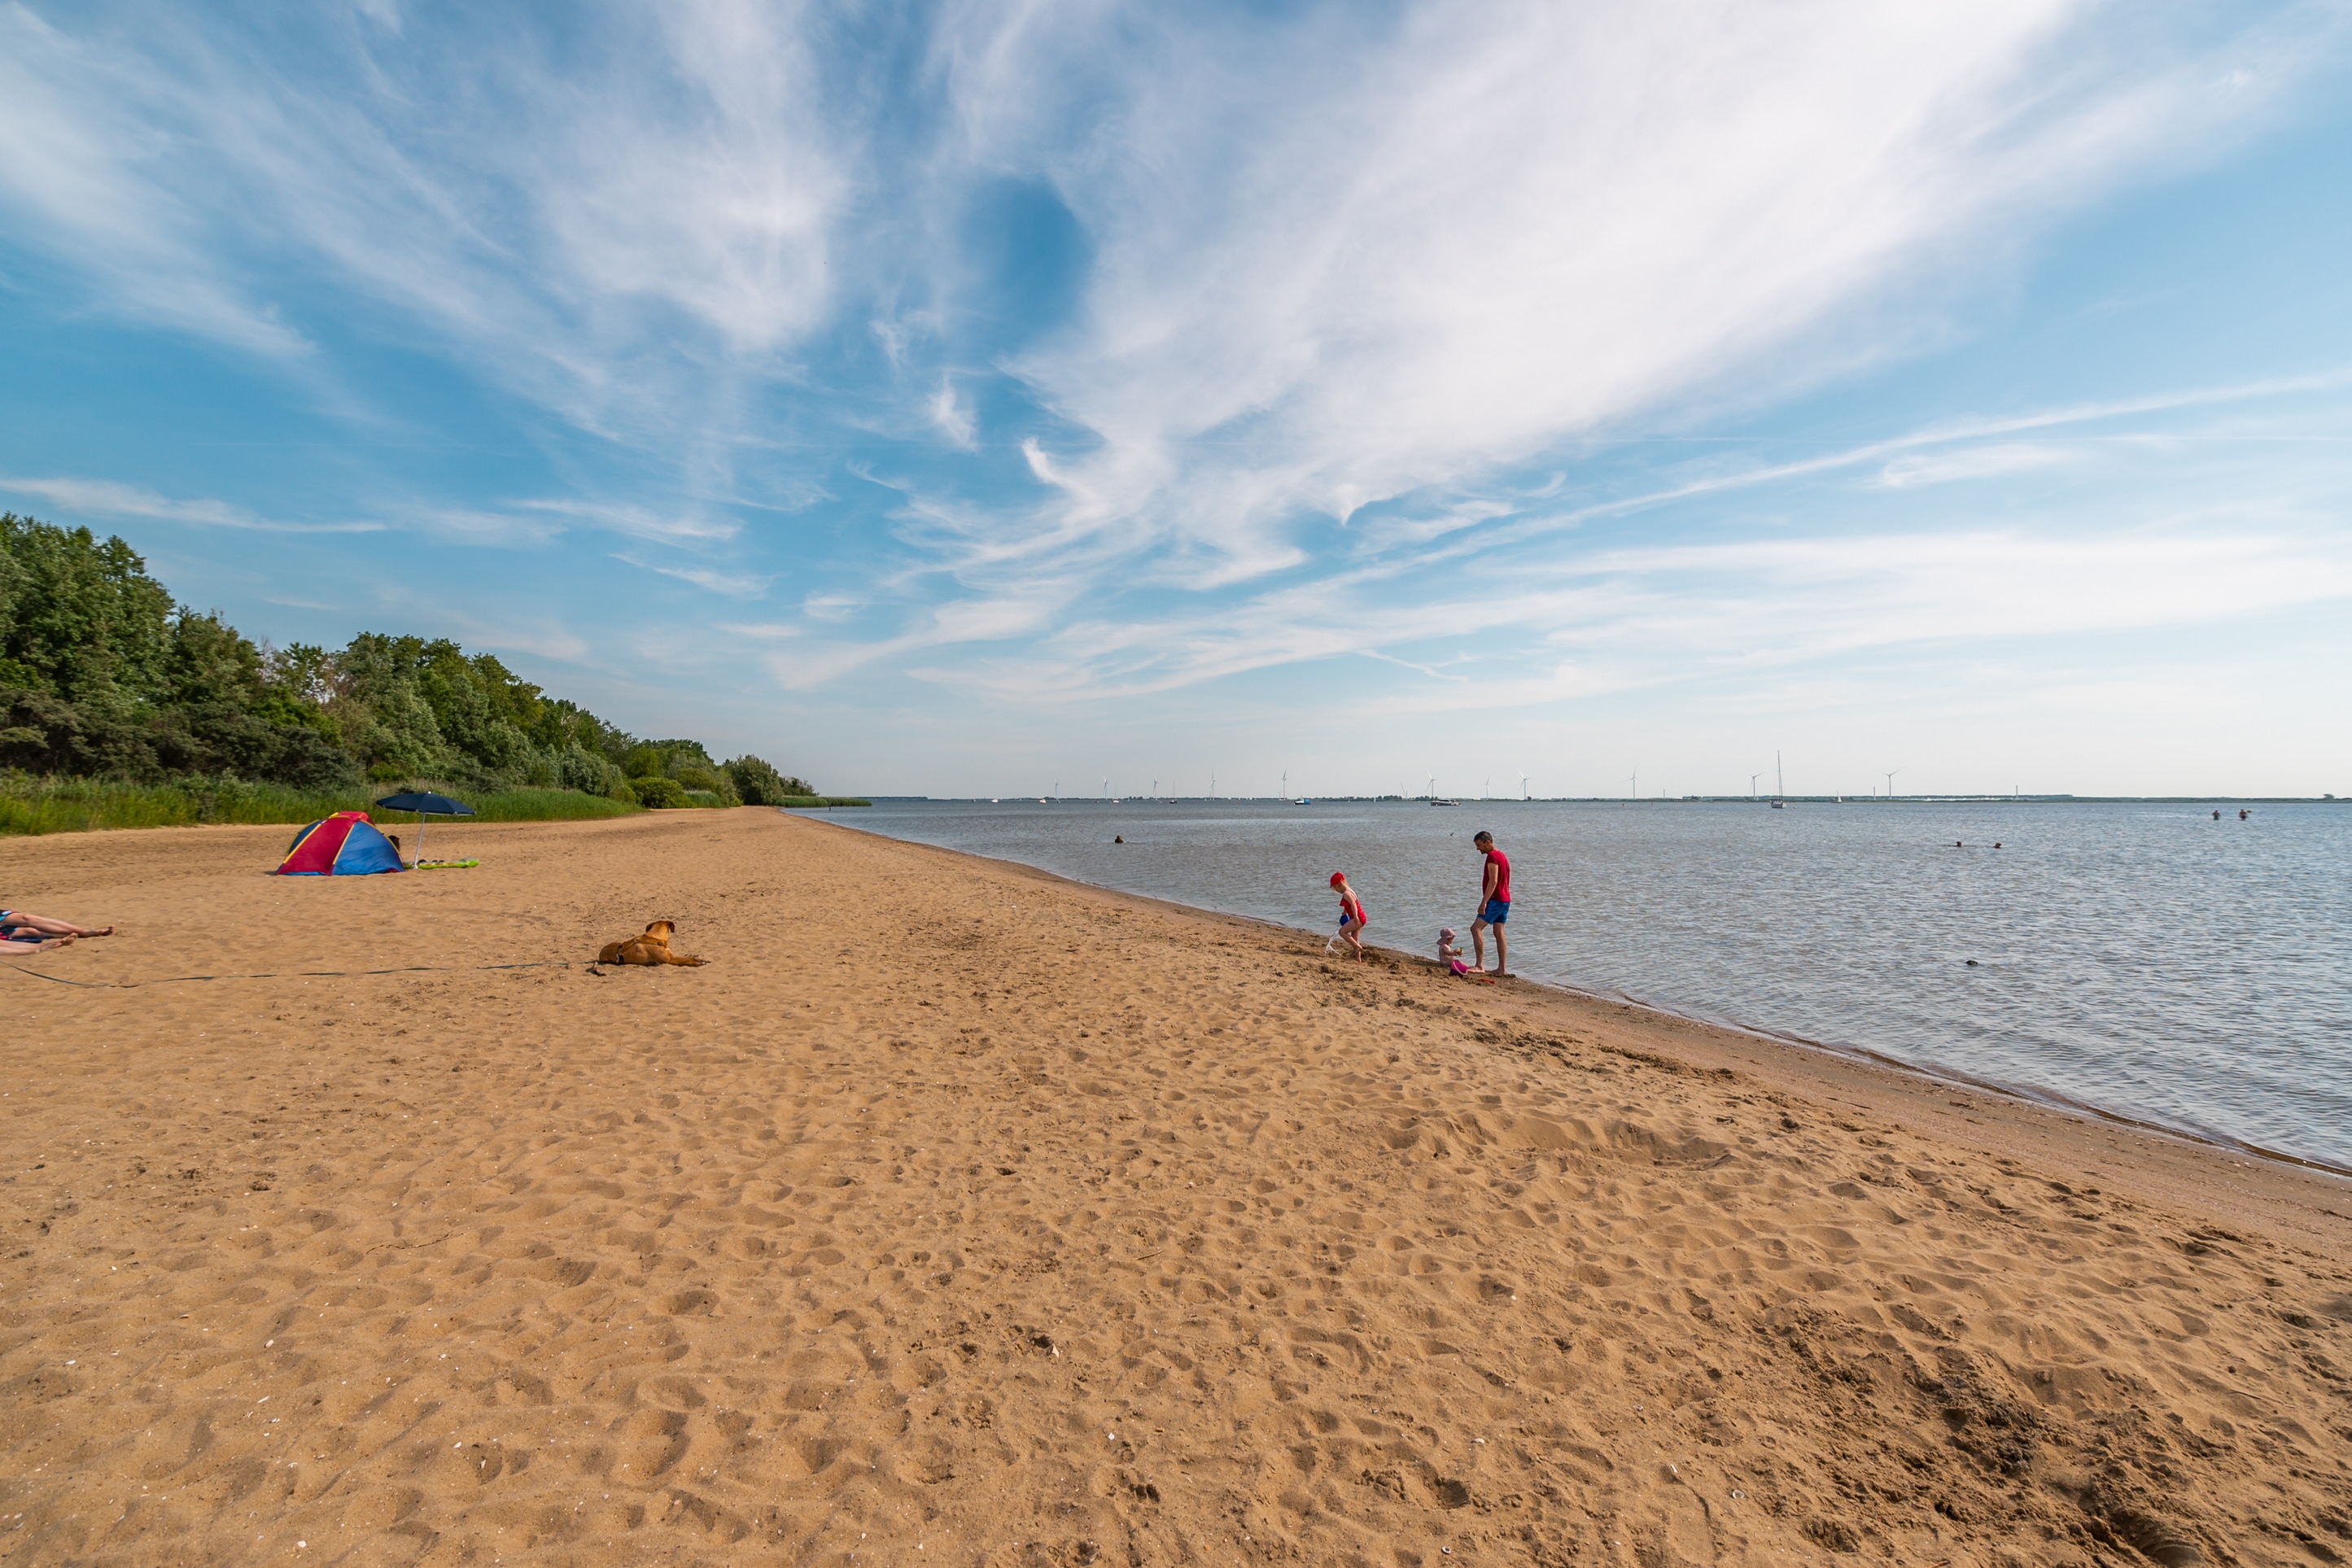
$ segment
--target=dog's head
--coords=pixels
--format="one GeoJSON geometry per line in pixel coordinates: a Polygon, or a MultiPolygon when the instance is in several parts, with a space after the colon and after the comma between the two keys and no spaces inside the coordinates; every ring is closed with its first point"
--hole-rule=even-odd
{"type": "Polygon", "coordinates": [[[673,922],[667,920],[657,920],[649,924],[646,930],[646,936],[655,938],[666,944],[669,940],[674,929],[673,922]]]}

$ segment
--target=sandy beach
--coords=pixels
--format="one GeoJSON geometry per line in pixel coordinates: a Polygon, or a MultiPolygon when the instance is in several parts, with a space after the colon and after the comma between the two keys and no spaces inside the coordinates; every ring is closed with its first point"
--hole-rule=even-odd
{"type": "Polygon", "coordinates": [[[583,823],[432,828],[433,852],[480,857],[477,870],[360,879],[268,877],[289,829],[180,829],[0,841],[6,904],[120,927],[121,935],[0,966],[11,1058],[0,1109],[0,1562],[17,1563],[1498,1563],[2308,1564],[2352,1558],[2352,1183],[1534,986],[1461,983],[1416,960],[1327,958],[1321,939],[748,808],[583,823]],[[709,967],[589,971],[595,949],[659,916],[709,967]]]}

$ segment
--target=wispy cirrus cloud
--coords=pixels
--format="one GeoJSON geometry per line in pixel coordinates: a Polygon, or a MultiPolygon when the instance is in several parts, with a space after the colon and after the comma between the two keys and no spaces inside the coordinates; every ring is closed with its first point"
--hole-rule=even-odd
{"type": "Polygon", "coordinates": [[[383,321],[424,327],[444,352],[595,429],[673,434],[712,396],[711,367],[769,354],[820,323],[835,296],[827,259],[845,186],[802,7],[691,0],[651,14],[615,4],[546,19],[312,14],[271,38],[275,58],[195,16],[128,4],[79,14],[71,31],[22,3],[0,10],[0,196],[32,241],[80,271],[92,286],[89,304],[284,357],[311,347],[275,302],[299,257],[305,294],[323,283],[373,302],[383,321]]]}
{"type": "Polygon", "coordinates": [[[203,527],[278,533],[349,534],[382,532],[386,525],[376,521],[297,522],[267,517],[236,504],[217,499],[170,497],[148,488],[110,480],[74,476],[26,476],[0,475],[0,492],[36,497],[77,515],[107,519],[147,519],[203,527]]]}
{"type": "Polygon", "coordinates": [[[655,542],[719,542],[735,538],[740,526],[727,517],[712,515],[704,507],[687,501],[671,507],[555,498],[539,498],[518,503],[518,510],[584,522],[598,528],[655,542]]]}
{"type": "Polygon", "coordinates": [[[1889,461],[1880,472],[1876,482],[1891,488],[1907,488],[1920,486],[1961,482],[2033,471],[2063,465],[2077,455],[2072,449],[2052,444],[2008,443],[1983,445],[1955,452],[1899,456],[1889,461]]]}
{"type": "Polygon", "coordinates": [[[1868,356],[1846,325],[1890,290],[1995,263],[2043,214],[2163,160],[2224,144],[2318,56],[2308,46],[2342,18],[2314,11],[2223,35],[2116,34],[2104,7],[2057,0],[1956,10],[1821,4],[1767,11],[1696,3],[1633,7],[1402,7],[1375,24],[1339,11],[1226,14],[1202,26],[1119,8],[965,9],[953,68],[973,161],[1045,167],[1095,242],[1096,267],[1079,319],[1014,362],[1047,405],[1090,434],[1091,452],[1045,455],[1067,523],[1178,547],[1176,570],[1204,585],[1278,570],[1295,559],[1281,539],[1307,514],[1345,517],[1367,501],[1466,480],[1681,400],[1759,395],[1821,371],[1766,357],[1811,337],[1816,364],[1868,356]]]}
{"type": "Polygon", "coordinates": [[[1384,697],[1412,709],[1519,706],[1601,690],[1689,681],[1729,669],[1789,668],[1839,656],[1941,643],[1975,644],[2189,625],[2352,598],[2352,547],[2321,530],[2267,533],[2179,528],[2053,538],[2025,530],[1805,538],[1580,552],[1536,570],[1516,570],[1507,586],[1457,580],[1402,601],[1367,590],[1323,583],[1262,595],[1212,614],[1195,610],[1155,620],[1076,621],[1028,649],[922,670],[925,678],[1034,701],[1139,697],[1284,665],[1358,654],[1397,663],[1442,685],[1384,697]]]}
{"type": "Polygon", "coordinates": [[[612,558],[636,568],[684,581],[709,591],[734,598],[748,600],[763,598],[774,580],[772,576],[741,574],[683,564],[646,560],[632,555],[615,553],[612,558]]]}

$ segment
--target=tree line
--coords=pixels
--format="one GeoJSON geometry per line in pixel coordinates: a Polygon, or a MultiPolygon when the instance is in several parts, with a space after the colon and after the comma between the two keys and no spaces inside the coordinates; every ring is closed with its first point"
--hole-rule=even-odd
{"type": "Polygon", "coordinates": [[[279,649],[247,638],[218,615],[178,603],[122,538],[0,512],[0,768],[48,777],[117,779],[151,784],[226,778],[315,789],[426,780],[465,789],[562,788],[651,805],[774,803],[816,791],[754,756],[716,761],[697,740],[640,738],[515,675],[491,654],[469,654],[453,641],[363,632],[340,651],[295,643],[279,649]]]}

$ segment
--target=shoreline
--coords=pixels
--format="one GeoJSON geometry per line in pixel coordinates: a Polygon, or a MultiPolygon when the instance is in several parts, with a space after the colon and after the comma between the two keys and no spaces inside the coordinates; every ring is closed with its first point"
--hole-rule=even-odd
{"type": "Polygon", "coordinates": [[[1530,981],[1467,987],[1403,955],[1326,960],[1316,934],[1098,887],[1028,867],[754,809],[473,829],[481,868],[440,878],[272,879],[274,828],[47,838],[9,862],[12,900],[118,917],[125,934],[47,955],[50,975],[107,985],[220,963],[216,930],[282,978],[84,991],[0,976],[20,1021],[15,1078],[0,1097],[0,1549],[31,1561],[432,1556],[591,1564],[1284,1561],[1767,1564],[1859,1553],[1918,1568],[2072,1568],[2173,1541],[2243,1564],[2289,1564],[2351,1528],[2352,1200],[2343,1181],[1530,981]],[[571,962],[657,915],[707,968],[488,970],[500,963],[571,962]],[[444,973],[320,976],[406,958],[444,973]]]}
{"type": "MultiPolygon", "coordinates": [[[[2103,1133],[2146,1144],[2151,1157],[2168,1148],[2238,1166],[2252,1159],[2284,1175],[2299,1173],[2325,1185],[2321,1190],[2344,1206],[2341,1211],[2313,1199],[2321,1213],[2352,1221],[2352,1174],[2321,1162],[2274,1153],[2088,1106],[1923,1067],[1861,1047],[1842,1047],[1620,996],[1512,975],[1507,983],[1511,988],[1654,1021],[1660,1033],[1689,1030],[1727,1038],[1716,1043],[1728,1054],[1748,1042],[1783,1054],[1782,1069],[1801,1079],[1804,1063],[1832,1064],[1885,1076],[1915,1094],[1963,1093],[1983,1097],[1991,1108],[2024,1112],[2088,1134],[2103,1133]]],[[[1023,862],[894,837],[872,828],[819,820],[814,824],[880,840],[903,848],[986,866],[1067,889],[1191,918],[1230,924],[1306,945],[1319,960],[1338,965],[1341,959],[1314,947],[1328,932],[1092,883],[1023,862]]],[[[1394,967],[1411,969],[1453,990],[1469,990],[1415,952],[1368,943],[1367,947],[1394,967]]],[[[1825,1074],[1820,1083],[1843,1083],[1843,1078],[1825,1074]]]]}
{"type": "MultiPolygon", "coordinates": [[[[1599,1003],[1620,1005],[1792,1049],[1866,1062],[1940,1086],[1964,1089],[2222,1153],[2244,1155],[2352,1181],[2352,1167],[2247,1142],[2220,1133],[2184,1126],[2115,1110],[2047,1088],[1980,1077],[1952,1068],[1916,1062],[1865,1045],[1820,1040],[1732,1017],[1622,992],[1593,990],[1561,980],[1531,979],[1516,973],[1509,977],[1519,983],[1599,1003]]],[[[879,827],[834,823],[849,831],[1030,873],[1073,885],[1141,899],[1176,911],[1246,921],[1300,937],[1328,935],[1307,927],[1093,883],[1027,862],[896,837],[879,827]]],[[[1368,947],[1437,972],[1437,965],[1416,952],[1367,941],[1368,947]]]]}

